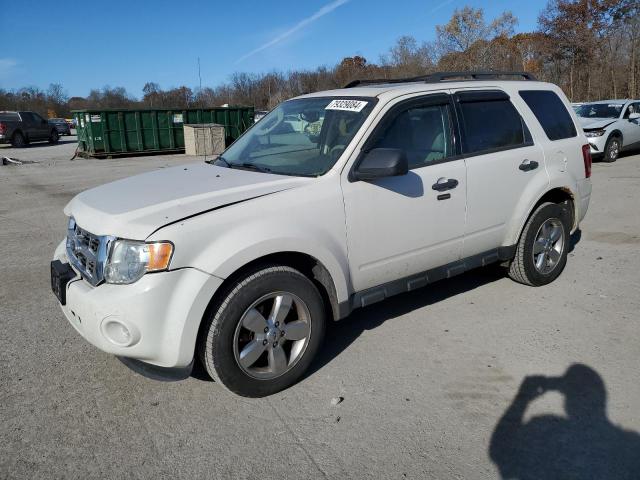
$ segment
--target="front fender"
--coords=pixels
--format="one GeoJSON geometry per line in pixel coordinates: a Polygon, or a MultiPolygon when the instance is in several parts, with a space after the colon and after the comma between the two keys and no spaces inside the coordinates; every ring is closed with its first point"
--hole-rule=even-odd
{"type": "Polygon", "coordinates": [[[296,252],[312,256],[327,269],[333,279],[339,303],[347,300],[351,289],[347,255],[344,210],[338,182],[319,182],[307,188],[286,191],[217,210],[163,228],[154,233],[148,240],[171,240],[176,245],[174,255],[171,261],[171,269],[193,267],[220,278],[226,278],[245,265],[267,255],[285,252],[296,252]]]}
{"type": "MultiPolygon", "coordinates": [[[[343,256],[338,257],[335,252],[323,247],[310,238],[306,237],[290,237],[286,238],[274,238],[250,245],[244,245],[242,249],[225,250],[230,255],[225,255],[216,261],[216,265],[210,264],[215,276],[226,278],[244,266],[255,260],[266,256],[283,252],[293,252],[307,255],[314,258],[327,269],[333,281],[336,291],[338,302],[343,302],[348,300],[351,289],[347,267],[347,259],[343,256]]],[[[211,251],[204,254],[212,255],[211,251]]]]}

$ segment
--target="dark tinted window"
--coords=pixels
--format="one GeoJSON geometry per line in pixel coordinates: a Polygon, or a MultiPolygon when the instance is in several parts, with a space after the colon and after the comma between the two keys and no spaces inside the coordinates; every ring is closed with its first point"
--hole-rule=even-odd
{"type": "Polygon", "coordinates": [[[32,112],[23,112],[20,114],[24,122],[33,124],[37,124],[41,123],[42,119],[40,116],[32,112]]]}
{"type": "Polygon", "coordinates": [[[463,144],[464,153],[471,153],[519,147],[531,143],[530,135],[526,126],[515,108],[508,99],[460,101],[461,119],[464,133],[463,144]]]}
{"type": "Polygon", "coordinates": [[[395,117],[379,139],[375,143],[373,148],[390,148],[401,149],[406,152],[409,163],[409,168],[418,168],[443,159],[451,155],[450,113],[448,105],[430,105],[428,106],[415,106],[402,111],[395,117]]]}
{"type": "Polygon", "coordinates": [[[35,123],[40,123],[44,122],[44,120],[41,116],[36,113],[33,113],[32,111],[31,115],[35,123]]]}
{"type": "Polygon", "coordinates": [[[543,128],[547,136],[551,140],[557,140],[567,138],[575,137],[577,134],[574,124],[569,113],[560,98],[553,91],[535,90],[529,91],[519,91],[520,95],[532,111],[543,128]]]}

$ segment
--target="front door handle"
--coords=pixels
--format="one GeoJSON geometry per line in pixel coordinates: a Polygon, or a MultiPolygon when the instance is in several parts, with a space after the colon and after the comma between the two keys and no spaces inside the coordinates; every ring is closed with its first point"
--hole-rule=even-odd
{"type": "Polygon", "coordinates": [[[529,171],[534,170],[538,168],[539,164],[537,161],[532,161],[525,159],[519,166],[518,168],[523,171],[529,171]]]}
{"type": "Polygon", "coordinates": [[[436,183],[432,185],[432,189],[438,191],[444,191],[453,189],[457,187],[459,182],[455,179],[447,179],[441,176],[436,183]]]}

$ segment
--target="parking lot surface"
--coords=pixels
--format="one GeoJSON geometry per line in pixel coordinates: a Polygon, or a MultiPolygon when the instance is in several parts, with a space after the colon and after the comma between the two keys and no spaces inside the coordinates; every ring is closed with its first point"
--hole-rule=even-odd
{"type": "Polygon", "coordinates": [[[565,271],[556,282],[541,288],[524,287],[509,280],[499,268],[480,269],[361,310],[329,329],[322,353],[303,382],[270,398],[250,399],[233,396],[198,372],[187,380],[171,383],[151,381],[130,371],[119,360],[92,347],[67,323],[49,287],[49,262],[55,247],[65,234],[64,204],[83,189],[137,173],[202,160],[184,155],[69,161],[75,148],[74,137],[65,137],[60,145],[37,145],[21,150],[0,146],[0,155],[23,159],[24,165],[0,166],[0,439],[0,478],[386,478],[523,478],[551,478],[559,472],[581,473],[577,478],[637,478],[640,447],[640,341],[640,155],[626,155],[613,164],[594,163],[592,202],[565,271]],[[592,454],[600,447],[610,449],[607,457],[592,454]]]}

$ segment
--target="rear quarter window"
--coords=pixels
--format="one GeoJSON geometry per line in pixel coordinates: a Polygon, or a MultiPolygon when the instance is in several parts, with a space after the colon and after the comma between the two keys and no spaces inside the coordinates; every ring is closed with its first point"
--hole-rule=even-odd
{"type": "Polygon", "coordinates": [[[541,90],[523,90],[518,93],[532,111],[544,130],[550,141],[576,137],[577,133],[572,119],[564,104],[557,94],[551,91],[541,90]]]}

